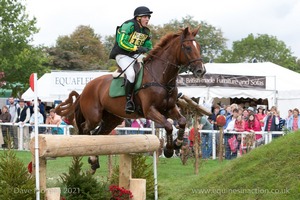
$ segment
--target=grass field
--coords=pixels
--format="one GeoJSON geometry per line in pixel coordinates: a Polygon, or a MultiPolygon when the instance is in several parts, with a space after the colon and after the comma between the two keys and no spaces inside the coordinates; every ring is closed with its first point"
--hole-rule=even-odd
{"type": "MultiPolygon", "coordinates": [[[[166,200],[172,200],[215,199],[270,199],[274,200],[278,199],[300,199],[300,133],[291,133],[274,141],[268,145],[262,146],[241,157],[231,161],[224,160],[221,164],[216,160],[201,161],[198,175],[194,175],[194,160],[190,159],[186,165],[182,165],[179,158],[174,158],[168,159],[164,158],[160,158],[158,162],[158,171],[159,199],[166,200]]],[[[58,158],[55,160],[48,160],[47,167],[47,177],[48,175],[47,185],[51,187],[56,185],[60,179],[59,175],[68,171],[72,158],[58,158]]],[[[108,174],[107,165],[107,156],[100,156],[101,169],[96,172],[95,176],[101,180],[105,180],[108,174]]],[[[31,156],[30,152],[18,152],[17,155],[26,165],[30,162],[31,156]]],[[[88,170],[89,166],[86,161],[87,157],[83,158],[84,163],[83,168],[88,170]]],[[[118,163],[118,156],[113,156],[113,163],[118,163]]],[[[149,157],[147,161],[152,162],[152,157],[149,157]]]]}

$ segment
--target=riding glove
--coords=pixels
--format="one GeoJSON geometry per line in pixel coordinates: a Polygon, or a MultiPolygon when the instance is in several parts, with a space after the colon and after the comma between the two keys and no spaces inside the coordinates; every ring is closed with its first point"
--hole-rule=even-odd
{"type": "Polygon", "coordinates": [[[141,46],[139,46],[137,50],[138,52],[142,54],[143,53],[147,53],[148,52],[148,48],[141,46]]]}

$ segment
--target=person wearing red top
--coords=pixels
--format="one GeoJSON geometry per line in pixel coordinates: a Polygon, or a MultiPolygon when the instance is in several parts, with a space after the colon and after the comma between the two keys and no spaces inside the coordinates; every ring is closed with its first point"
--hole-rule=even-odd
{"type": "Polygon", "coordinates": [[[245,121],[243,119],[242,115],[239,115],[236,120],[235,122],[234,129],[236,132],[241,132],[245,131],[245,121]]]}
{"type": "Polygon", "coordinates": [[[266,115],[264,112],[264,110],[263,106],[259,106],[258,109],[258,114],[257,112],[256,116],[260,123],[261,127],[264,127],[264,119],[266,115]]]}
{"type": "MultiPolygon", "coordinates": [[[[252,133],[256,132],[260,132],[261,130],[261,126],[259,121],[256,117],[255,114],[250,114],[248,119],[245,123],[245,131],[252,132],[252,133]]],[[[257,140],[263,137],[262,136],[261,134],[260,134],[256,134],[256,140],[257,140]]]]}

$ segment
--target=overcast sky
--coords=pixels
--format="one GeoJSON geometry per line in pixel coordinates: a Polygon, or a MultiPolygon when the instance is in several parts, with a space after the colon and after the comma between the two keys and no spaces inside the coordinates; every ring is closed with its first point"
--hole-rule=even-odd
{"type": "Polygon", "coordinates": [[[115,27],[124,21],[132,18],[134,9],[139,6],[147,6],[154,12],[151,18],[150,23],[154,25],[162,25],[169,22],[173,19],[180,20],[188,15],[193,16],[195,21],[205,21],[213,26],[222,30],[224,37],[229,40],[228,47],[231,47],[232,42],[247,37],[251,32],[255,35],[260,34],[266,34],[276,36],[278,40],[282,40],[292,51],[294,56],[300,57],[300,0],[175,0],[126,0],[128,1],[120,0],[27,0],[26,6],[28,15],[37,17],[37,25],[40,29],[40,32],[34,36],[34,44],[43,44],[49,46],[54,45],[57,38],[61,35],[70,35],[80,25],[90,25],[96,32],[104,38],[104,36],[115,34],[115,27]]]}

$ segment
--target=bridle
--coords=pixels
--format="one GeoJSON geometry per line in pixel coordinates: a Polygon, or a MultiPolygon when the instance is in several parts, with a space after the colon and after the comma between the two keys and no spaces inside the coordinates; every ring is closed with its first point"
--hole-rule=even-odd
{"type": "Polygon", "coordinates": [[[189,60],[188,55],[187,49],[184,45],[184,42],[191,41],[197,41],[194,39],[184,39],[183,33],[182,35],[181,33],[181,37],[180,41],[181,43],[181,47],[180,51],[182,50],[185,56],[188,61],[188,63],[184,65],[180,65],[170,62],[167,60],[160,57],[156,55],[154,55],[150,53],[151,56],[156,58],[160,60],[164,63],[166,64],[166,68],[165,68],[164,72],[166,71],[169,65],[173,66],[177,68],[178,68],[179,72],[184,72],[189,71],[193,72],[193,70],[191,68],[191,64],[197,61],[199,61],[203,62],[203,59],[200,57],[195,59],[189,60]]]}
{"type": "MultiPolygon", "coordinates": [[[[202,59],[201,57],[194,59],[189,60],[188,56],[189,52],[188,53],[189,49],[188,48],[184,46],[184,43],[188,41],[195,41],[195,39],[186,39],[184,38],[184,34],[181,34],[180,37],[180,55],[182,51],[183,52],[185,57],[188,61],[187,64],[183,65],[179,65],[168,61],[167,59],[163,59],[159,56],[149,53],[149,55],[156,58],[157,59],[162,61],[165,65],[165,67],[162,73],[164,75],[170,66],[177,68],[180,73],[183,72],[185,72],[189,70],[192,72],[194,71],[191,68],[191,64],[197,61],[202,61],[202,59]]],[[[170,88],[166,90],[168,91],[172,90],[171,88],[175,87],[176,84],[169,84],[172,83],[175,79],[176,81],[177,76],[175,76],[170,79],[166,85],[161,84],[160,82],[156,80],[155,76],[153,74],[151,69],[149,69],[148,65],[145,64],[147,63],[144,63],[145,69],[149,72],[153,79],[152,83],[149,83],[145,85],[147,86],[152,85],[150,86],[157,85],[166,88],[170,88]]],[[[151,60],[148,60],[151,62],[152,58],[151,60]]],[[[168,48],[170,47],[165,47],[168,48]]]]}
{"type": "Polygon", "coordinates": [[[193,70],[191,68],[191,64],[195,62],[199,61],[203,62],[203,59],[200,57],[195,59],[189,60],[188,55],[188,51],[187,53],[188,49],[184,46],[184,42],[191,41],[197,41],[193,38],[194,39],[184,39],[183,34],[181,36],[181,50],[183,50],[185,56],[188,61],[188,63],[182,67],[181,67],[182,69],[178,69],[181,71],[179,72],[184,72],[189,71],[193,72],[193,70]],[[185,70],[181,70],[183,69],[187,69],[185,70]]]}
{"type": "MultiPolygon", "coordinates": [[[[181,54],[182,50],[184,54],[186,59],[188,60],[187,64],[183,65],[179,65],[171,62],[156,55],[151,54],[148,54],[160,60],[164,63],[166,64],[166,66],[162,74],[166,74],[166,72],[169,66],[173,66],[177,68],[179,72],[185,72],[189,70],[192,72],[195,71],[191,69],[191,64],[197,61],[202,61],[202,57],[190,60],[189,60],[188,56],[189,50],[184,46],[184,42],[191,41],[195,41],[195,39],[184,39],[184,35],[182,34],[181,33],[180,43],[181,41],[180,54],[181,54]]],[[[158,81],[157,80],[153,74],[151,69],[144,63],[145,68],[153,78],[153,81],[148,83],[144,83],[140,89],[144,89],[149,87],[156,86],[164,88],[167,92],[166,95],[166,99],[168,99],[171,94],[176,87],[176,82],[174,83],[175,79],[176,81],[177,76],[172,77],[166,84],[163,84],[158,81]]]]}

